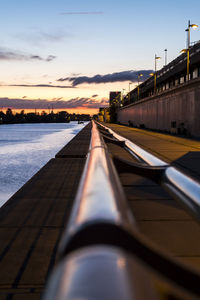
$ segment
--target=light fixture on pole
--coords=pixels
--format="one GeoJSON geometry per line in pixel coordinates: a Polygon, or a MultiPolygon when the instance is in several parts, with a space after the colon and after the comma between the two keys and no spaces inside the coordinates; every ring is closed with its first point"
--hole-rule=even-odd
{"type": "Polygon", "coordinates": [[[161,57],[160,57],[155,54],[155,66],[154,79],[154,93],[156,93],[156,81],[157,73],[156,75],[157,71],[157,64],[156,64],[158,59],[161,59],[161,57]]]}
{"type": "Polygon", "coordinates": [[[133,82],[129,82],[129,90],[128,97],[129,95],[128,99],[129,97],[129,104],[130,102],[130,87],[132,83],[133,85],[133,82]]]}
{"type": "Polygon", "coordinates": [[[142,78],[143,74],[139,73],[141,74],[138,74],[138,88],[137,86],[138,94],[138,101],[139,99],[139,80],[141,76],[142,78]]]}
{"type": "Polygon", "coordinates": [[[181,52],[181,53],[185,53],[183,52],[187,53],[187,81],[189,81],[189,73],[190,57],[190,28],[196,29],[199,26],[196,24],[190,24],[190,19],[188,22],[188,26],[185,30],[187,33],[187,38],[186,49],[182,49],[181,52]]]}
{"type": "Polygon", "coordinates": [[[196,24],[190,24],[190,19],[188,22],[188,29],[187,27],[185,31],[188,32],[187,37],[187,48],[190,48],[190,28],[196,29],[197,27],[198,29],[198,25],[196,24]]]}
{"type": "Polygon", "coordinates": [[[167,49],[163,50],[165,51],[165,67],[167,64],[167,49]]]}

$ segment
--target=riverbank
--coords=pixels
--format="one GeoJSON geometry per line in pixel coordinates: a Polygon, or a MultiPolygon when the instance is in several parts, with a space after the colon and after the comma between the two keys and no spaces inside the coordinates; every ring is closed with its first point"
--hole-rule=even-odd
{"type": "Polygon", "coordinates": [[[90,138],[91,124],[87,124],[56,156],[56,158],[52,159],[36,174],[15,194],[7,202],[0,210],[0,219],[1,261],[0,266],[1,270],[0,275],[0,291],[1,299],[7,299],[7,295],[18,297],[14,299],[39,299],[48,275],[56,260],[57,247],[65,225],[67,221],[83,168],[88,150],[90,138]]]}

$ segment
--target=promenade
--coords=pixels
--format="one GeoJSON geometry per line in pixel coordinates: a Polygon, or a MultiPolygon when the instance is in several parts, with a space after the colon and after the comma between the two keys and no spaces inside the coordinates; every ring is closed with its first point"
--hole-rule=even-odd
{"type": "MultiPolygon", "coordinates": [[[[75,137],[31,179],[0,209],[0,239],[1,243],[0,266],[0,300],[12,299],[17,300],[25,299],[34,300],[39,299],[49,273],[56,262],[58,245],[69,216],[88,151],[91,129],[91,124],[89,124],[75,137]]],[[[137,175],[124,173],[119,175],[131,210],[136,220],[139,231],[157,245],[183,262],[200,270],[200,227],[162,188],[150,180],[137,175]]],[[[182,138],[114,124],[104,124],[119,134],[127,138],[158,157],[174,165],[197,179],[200,179],[200,142],[182,138]]],[[[108,148],[111,154],[120,156],[128,159],[132,159],[126,151],[116,145],[108,143],[108,148]]]]}

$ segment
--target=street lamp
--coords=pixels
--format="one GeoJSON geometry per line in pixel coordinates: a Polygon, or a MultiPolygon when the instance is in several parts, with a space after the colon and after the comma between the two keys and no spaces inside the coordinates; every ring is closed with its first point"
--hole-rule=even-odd
{"type": "Polygon", "coordinates": [[[129,97],[129,104],[130,102],[130,87],[132,83],[133,85],[133,82],[129,82],[129,95],[128,93],[129,97]]]}
{"type": "Polygon", "coordinates": [[[188,28],[184,31],[188,32],[187,39],[187,48],[191,47],[190,46],[190,28],[196,29],[198,26],[197,24],[190,24],[190,19],[188,22],[188,28]]]}
{"type": "Polygon", "coordinates": [[[160,57],[155,54],[155,66],[154,79],[154,93],[156,93],[156,79],[157,67],[156,63],[158,59],[161,59],[161,57],[160,57]]]}
{"type": "Polygon", "coordinates": [[[187,33],[187,42],[186,49],[182,49],[181,52],[181,53],[185,53],[183,52],[187,53],[187,81],[189,81],[189,72],[190,56],[190,52],[189,54],[190,46],[190,28],[196,29],[199,26],[196,24],[190,24],[190,19],[188,22],[188,26],[185,30],[187,33]]]}
{"type": "Polygon", "coordinates": [[[165,67],[167,64],[167,49],[163,50],[165,51],[165,67]]]}
{"type": "Polygon", "coordinates": [[[123,106],[123,101],[124,103],[123,99],[124,101],[124,91],[126,91],[126,89],[122,89],[121,98],[121,106],[123,106]]]}
{"type": "Polygon", "coordinates": [[[141,74],[138,74],[138,89],[137,87],[138,91],[138,101],[139,99],[139,80],[141,76],[142,78],[143,74],[139,73],[141,74]]]}
{"type": "Polygon", "coordinates": [[[156,73],[152,72],[148,75],[153,76],[155,76],[155,74],[156,73]]]}

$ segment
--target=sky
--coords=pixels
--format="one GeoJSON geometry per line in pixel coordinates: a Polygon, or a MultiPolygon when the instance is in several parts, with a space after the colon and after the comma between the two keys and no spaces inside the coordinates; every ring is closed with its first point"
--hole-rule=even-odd
{"type": "MultiPolygon", "coordinates": [[[[189,21],[200,25],[200,0],[170,0],[166,1],[148,0],[103,0],[99,1],[89,0],[0,0],[1,7],[0,14],[0,109],[10,107],[14,110],[25,109],[29,110],[54,108],[78,113],[96,113],[100,107],[108,106],[109,91],[122,91],[126,94],[129,90],[129,82],[132,82],[131,89],[137,85],[137,73],[143,73],[143,80],[147,79],[150,73],[154,68],[154,60],[155,54],[161,56],[161,60],[157,61],[157,69],[162,68],[165,62],[165,53],[163,49],[167,49],[167,61],[170,62],[180,54],[180,50],[186,47],[186,29],[189,21]]],[[[200,28],[195,31],[191,30],[191,42],[200,40],[200,28]]]]}

